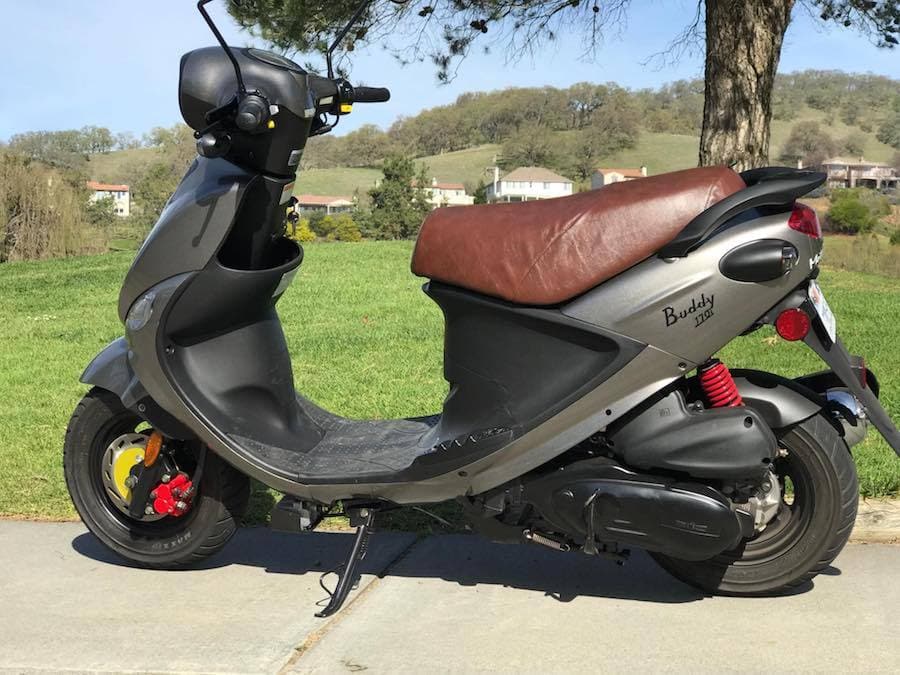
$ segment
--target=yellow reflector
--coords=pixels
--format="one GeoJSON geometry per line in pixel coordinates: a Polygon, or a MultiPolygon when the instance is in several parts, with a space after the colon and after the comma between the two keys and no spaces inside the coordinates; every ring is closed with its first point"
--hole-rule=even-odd
{"type": "Polygon", "coordinates": [[[276,125],[275,121],[270,119],[267,124],[267,128],[270,129],[274,129],[276,125]]]}
{"type": "Polygon", "coordinates": [[[340,112],[344,114],[349,114],[352,110],[352,104],[347,104],[345,103],[340,105],[340,112]]]}
{"type": "Polygon", "coordinates": [[[153,431],[149,439],[145,450],[144,459],[144,463],[145,467],[151,467],[156,462],[162,446],[162,437],[159,432],[153,431]]]}

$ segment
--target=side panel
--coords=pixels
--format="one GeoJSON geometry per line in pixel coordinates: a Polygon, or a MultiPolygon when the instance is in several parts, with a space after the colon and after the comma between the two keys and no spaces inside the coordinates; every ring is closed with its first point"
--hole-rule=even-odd
{"type": "Polygon", "coordinates": [[[216,254],[233,222],[246,187],[254,179],[253,175],[223,159],[210,159],[199,157],[194,162],[169,200],[159,219],[139,251],[125,279],[119,298],[119,318],[123,323],[130,307],[141,294],[162,281],[179,274],[203,269],[211,258],[216,254]]]}
{"type": "Polygon", "coordinates": [[[653,258],[639,264],[567,305],[562,310],[565,314],[628,336],[694,362],[701,363],[745,330],[796,287],[805,282],[821,251],[822,242],[787,228],[787,213],[756,218],[730,226],[685,258],[667,259],[653,258]],[[777,280],[758,283],[735,281],[721,275],[718,262],[735,248],[759,239],[779,239],[791,243],[799,253],[795,266],[786,274],[777,280]]]}

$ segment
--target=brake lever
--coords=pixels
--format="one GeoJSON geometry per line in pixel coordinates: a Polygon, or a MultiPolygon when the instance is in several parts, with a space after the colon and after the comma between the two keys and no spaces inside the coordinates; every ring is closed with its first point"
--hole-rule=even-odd
{"type": "Polygon", "coordinates": [[[318,126],[315,126],[310,132],[309,136],[311,137],[325,134],[331,131],[336,127],[341,118],[336,116],[334,123],[326,123],[324,114],[318,117],[315,121],[318,126]]]}
{"type": "Polygon", "coordinates": [[[226,103],[208,112],[205,117],[208,126],[203,129],[194,132],[195,139],[199,139],[206,134],[221,126],[226,119],[237,111],[239,98],[235,96],[226,103]]]}

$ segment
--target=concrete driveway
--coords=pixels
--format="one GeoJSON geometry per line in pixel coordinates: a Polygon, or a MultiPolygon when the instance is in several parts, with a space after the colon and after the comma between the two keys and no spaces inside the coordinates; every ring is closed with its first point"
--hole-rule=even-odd
{"type": "Polygon", "coordinates": [[[412,536],[387,532],[373,537],[359,588],[343,611],[326,621],[312,617],[324,596],[318,577],[343,559],[352,535],[336,533],[289,535],[258,529],[241,530],[225,552],[202,569],[179,572],[155,572],[125,567],[78,524],[0,523],[0,671],[322,673],[359,672],[527,672],[648,671],[740,672],[805,671],[900,672],[900,650],[894,614],[900,598],[897,580],[900,546],[850,544],[827,573],[791,597],[764,599],[709,598],[666,576],[645,556],[637,553],[623,569],[607,561],[533,547],[496,545],[467,535],[436,536],[417,542],[412,536]]]}

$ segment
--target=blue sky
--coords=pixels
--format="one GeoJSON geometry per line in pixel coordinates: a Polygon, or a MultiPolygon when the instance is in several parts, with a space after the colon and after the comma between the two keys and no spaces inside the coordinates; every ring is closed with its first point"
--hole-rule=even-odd
{"type": "MultiPolygon", "coordinates": [[[[0,140],[25,130],[77,128],[90,123],[139,135],[155,126],[168,126],[180,120],[176,96],[179,57],[185,52],[214,41],[191,0],[40,0],[38,2],[4,2],[0,62],[4,63],[0,113],[0,140]]],[[[434,68],[430,63],[402,67],[378,48],[355,52],[351,77],[358,83],[389,86],[394,96],[388,104],[361,107],[340,125],[343,133],[367,122],[386,126],[399,116],[453,101],[461,92],[514,86],[567,85],[580,81],[614,81],[631,88],[651,87],[670,81],[702,75],[702,57],[685,55],[678,63],[661,67],[646,64],[647,58],[663,49],[693,13],[693,0],[634,0],[627,30],[606,40],[594,64],[578,60],[582,49],[579,39],[562,40],[543,49],[539,57],[508,63],[501,49],[494,48],[492,55],[473,54],[463,64],[451,85],[437,85],[434,68]]],[[[880,50],[853,31],[826,27],[799,9],[788,33],[781,63],[781,72],[811,68],[866,72],[900,77],[900,50],[880,50]]],[[[251,36],[238,30],[218,3],[211,4],[212,13],[231,44],[252,44],[251,36]]]]}

